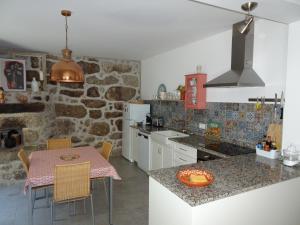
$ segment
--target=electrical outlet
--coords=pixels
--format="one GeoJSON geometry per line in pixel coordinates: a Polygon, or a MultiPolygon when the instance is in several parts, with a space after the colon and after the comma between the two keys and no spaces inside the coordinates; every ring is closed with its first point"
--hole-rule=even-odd
{"type": "Polygon", "coordinates": [[[205,130],[207,126],[207,124],[203,123],[199,123],[199,129],[201,129],[205,130]]]}

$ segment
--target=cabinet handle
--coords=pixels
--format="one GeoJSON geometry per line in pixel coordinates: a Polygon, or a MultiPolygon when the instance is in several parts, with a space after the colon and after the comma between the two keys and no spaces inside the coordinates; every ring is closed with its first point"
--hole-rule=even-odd
{"type": "Polygon", "coordinates": [[[189,151],[188,150],[181,148],[178,149],[185,151],[189,151]]]}
{"type": "Polygon", "coordinates": [[[188,160],[185,160],[180,157],[179,158],[180,160],[186,162],[188,160]]]}

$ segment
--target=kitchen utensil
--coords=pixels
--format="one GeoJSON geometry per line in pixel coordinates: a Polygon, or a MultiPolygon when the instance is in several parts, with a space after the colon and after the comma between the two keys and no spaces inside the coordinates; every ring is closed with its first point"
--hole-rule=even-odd
{"type": "Polygon", "coordinates": [[[285,101],[284,96],[284,92],[282,91],[281,95],[280,110],[280,119],[283,119],[283,113],[285,101]]]}
{"type": "Polygon", "coordinates": [[[275,93],[275,97],[274,110],[274,120],[276,120],[277,116],[277,93],[275,93]]]}
{"type": "Polygon", "coordinates": [[[262,107],[260,100],[259,102],[259,98],[257,98],[256,105],[256,109],[258,112],[261,108],[261,105],[262,107]]]}
{"type": "Polygon", "coordinates": [[[300,163],[300,148],[297,149],[296,146],[291,144],[287,149],[283,149],[282,153],[283,157],[283,164],[287,166],[294,166],[300,163]]]}
{"type": "Polygon", "coordinates": [[[156,127],[163,127],[164,125],[164,121],[163,117],[157,117],[159,116],[155,117],[152,117],[152,125],[156,127]]]}
{"type": "Polygon", "coordinates": [[[182,169],[184,170],[179,170],[176,175],[177,179],[184,184],[190,187],[204,187],[209,185],[213,183],[214,179],[214,176],[209,172],[205,170],[195,169],[182,169]],[[194,176],[200,176],[204,178],[202,181],[193,182],[191,179],[191,175],[194,176]]]}

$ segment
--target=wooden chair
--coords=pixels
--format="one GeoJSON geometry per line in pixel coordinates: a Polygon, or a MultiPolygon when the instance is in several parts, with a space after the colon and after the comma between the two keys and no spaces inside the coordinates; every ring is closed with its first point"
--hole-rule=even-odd
{"type": "Polygon", "coordinates": [[[28,176],[30,164],[29,158],[28,157],[24,150],[25,149],[20,149],[17,155],[18,155],[18,157],[20,160],[22,164],[27,176],[28,176]]]}
{"type": "Polygon", "coordinates": [[[86,162],[82,163],[65,165],[58,165],[55,167],[54,182],[54,187],[53,200],[51,204],[51,222],[53,225],[54,212],[54,208],[55,204],[71,202],[75,202],[79,200],[84,200],[90,198],[92,214],[92,224],[94,225],[94,215],[93,198],[90,192],[90,162],[86,162]]]}
{"type": "MultiPolygon", "coordinates": [[[[112,151],[112,144],[109,142],[104,142],[102,146],[102,148],[100,153],[108,162],[112,151]]],[[[106,184],[104,176],[103,178],[100,178],[98,179],[103,181],[103,182],[105,193],[108,201],[108,196],[106,184]]],[[[94,186],[93,182],[92,184],[92,188],[94,186]]]]}
{"type": "MultiPolygon", "coordinates": [[[[24,149],[20,149],[17,155],[21,162],[25,171],[27,176],[28,176],[29,173],[30,161],[24,149]]],[[[38,198],[36,193],[37,191],[36,189],[32,189],[34,190],[34,193],[32,201],[32,211],[35,207],[34,206],[36,200],[38,200],[46,198],[47,203],[47,207],[49,207],[49,203],[48,199],[49,195],[48,190],[46,187],[44,190],[44,195],[39,197],[38,198]]]]}
{"type": "Polygon", "coordinates": [[[101,154],[108,162],[111,154],[112,148],[112,144],[108,142],[104,142],[102,148],[100,155],[101,154]]]}
{"type": "Polygon", "coordinates": [[[67,149],[72,148],[72,143],[70,138],[51,138],[53,139],[48,139],[47,144],[47,148],[48,150],[63,149],[67,149]]]}

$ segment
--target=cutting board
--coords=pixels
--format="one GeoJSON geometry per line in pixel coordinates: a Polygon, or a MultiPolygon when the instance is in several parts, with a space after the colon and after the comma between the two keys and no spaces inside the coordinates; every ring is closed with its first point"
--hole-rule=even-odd
{"type": "Polygon", "coordinates": [[[271,136],[271,140],[273,141],[273,140],[275,141],[277,145],[277,149],[280,150],[281,150],[282,144],[282,124],[279,124],[271,123],[268,128],[267,135],[267,136],[271,136]]]}

